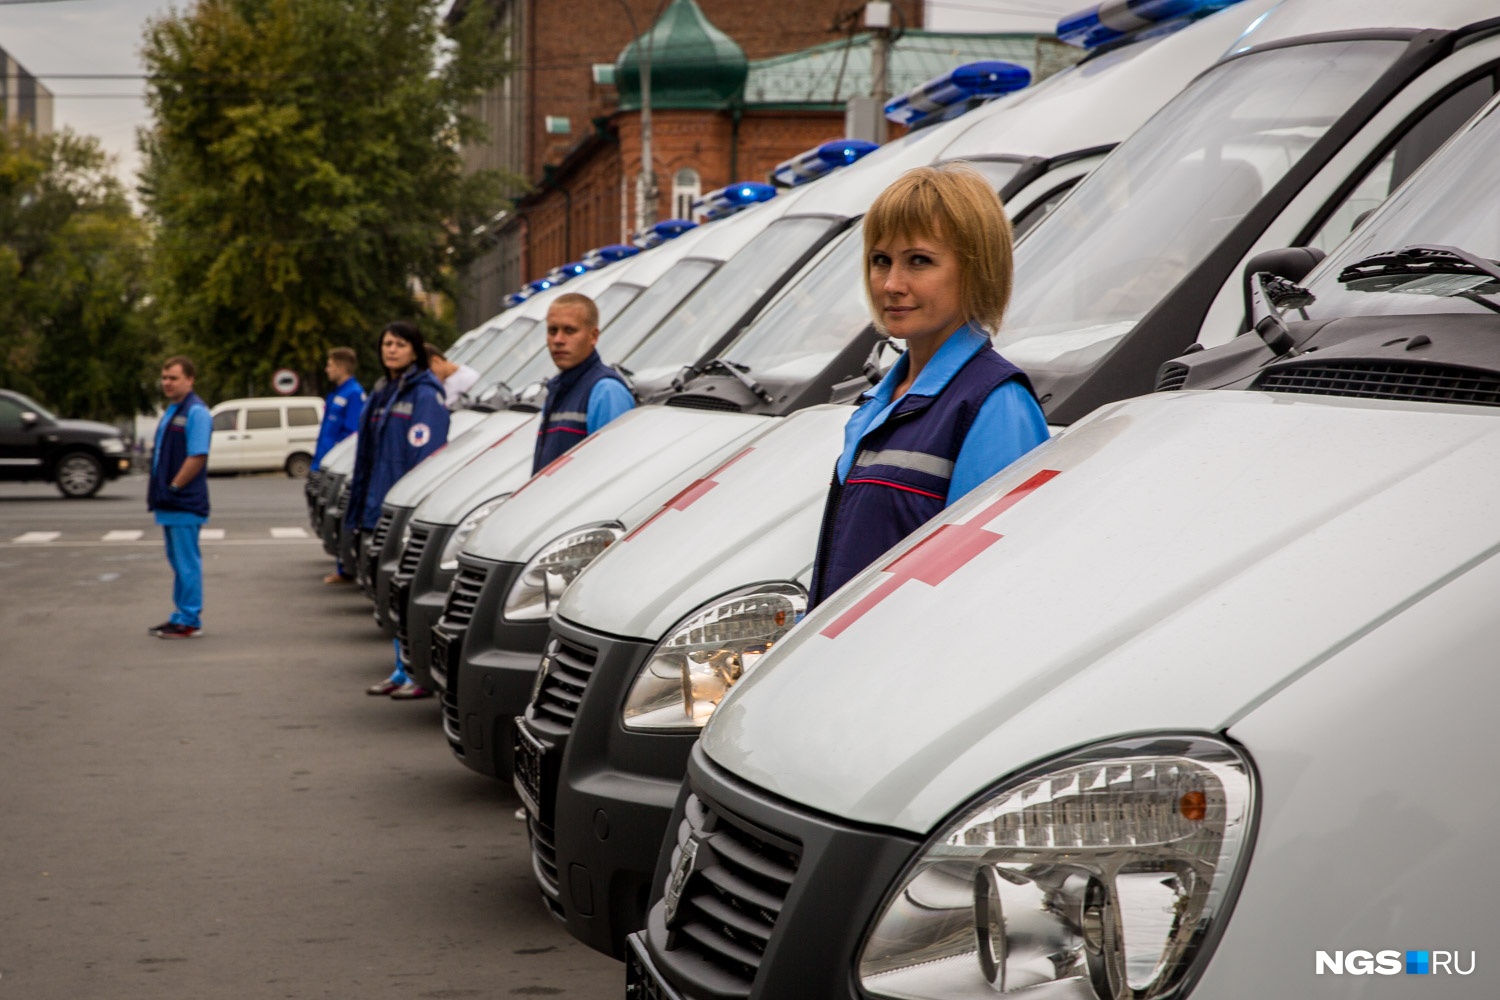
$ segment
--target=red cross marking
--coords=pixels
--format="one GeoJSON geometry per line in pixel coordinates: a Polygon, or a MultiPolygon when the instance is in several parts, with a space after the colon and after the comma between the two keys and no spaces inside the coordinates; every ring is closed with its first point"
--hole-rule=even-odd
{"type": "Polygon", "coordinates": [[[982,527],[1059,474],[1059,470],[1042,470],[1014,489],[1008,492],[962,524],[945,524],[883,568],[890,576],[848,608],[819,634],[835,638],[911,579],[935,587],[1003,537],[982,527]]]}
{"type": "Polygon", "coordinates": [[[646,520],[626,535],[623,541],[629,541],[670,510],[684,511],[719,485],[715,478],[755,449],[747,447],[712,471],[706,476],[694,481],[669,500],[646,520]]]}
{"type": "Polygon", "coordinates": [[[543,477],[551,477],[573,460],[573,456],[580,450],[598,437],[598,433],[586,437],[562,455],[555,459],[525,483],[512,494],[512,500],[528,487],[543,477]]]}

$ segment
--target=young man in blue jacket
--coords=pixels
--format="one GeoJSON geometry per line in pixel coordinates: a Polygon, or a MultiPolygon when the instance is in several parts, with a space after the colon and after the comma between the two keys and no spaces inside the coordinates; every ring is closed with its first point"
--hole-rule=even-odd
{"type": "MultiPolygon", "coordinates": [[[[357,369],[357,355],[350,347],[338,347],[329,351],[324,373],[336,387],[325,400],[325,410],[316,445],[312,470],[317,471],[328,451],[336,444],[357,431],[366,398],[365,390],[354,376],[357,369]]],[[[324,584],[337,584],[353,582],[353,575],[347,572],[340,562],[336,562],[335,570],[323,578],[324,584]]]]}
{"type": "Polygon", "coordinates": [[[582,440],[635,406],[635,399],[619,373],[603,363],[596,348],[599,337],[598,310],[593,300],[580,293],[566,293],[554,300],[546,316],[547,348],[560,373],[547,382],[548,396],[542,413],[534,455],[533,476],[582,440]]]}
{"type": "Polygon", "coordinates": [[[147,503],[164,533],[167,558],[174,574],[173,601],[176,609],[168,620],[147,630],[161,639],[187,639],[202,635],[203,584],[199,532],[210,512],[207,482],[207,462],[212,432],[212,417],[206,404],[193,392],[196,370],[192,360],[176,355],[164,362],[159,385],[169,404],[157,427],[147,503]]]}

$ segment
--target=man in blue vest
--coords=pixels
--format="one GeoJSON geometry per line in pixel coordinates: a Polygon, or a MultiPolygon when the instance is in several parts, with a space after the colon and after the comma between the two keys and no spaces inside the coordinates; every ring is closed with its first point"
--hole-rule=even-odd
{"type": "MultiPolygon", "coordinates": [[[[316,445],[312,470],[320,470],[322,460],[333,446],[358,430],[360,419],[366,398],[366,393],[356,378],[357,356],[352,348],[338,347],[329,351],[324,373],[336,387],[325,400],[325,410],[316,445]]],[[[335,569],[323,578],[324,584],[340,584],[353,582],[354,577],[337,561],[335,569]]]]}
{"type": "Polygon", "coordinates": [[[173,601],[176,608],[168,621],[148,629],[148,633],[163,639],[189,639],[202,635],[202,563],[198,535],[210,512],[207,482],[207,462],[212,432],[212,419],[209,409],[194,391],[196,369],[191,359],[176,355],[164,362],[159,385],[169,404],[157,427],[148,494],[148,506],[163,529],[167,557],[174,573],[173,601]]]}
{"type": "Polygon", "coordinates": [[[565,293],[553,301],[546,316],[547,348],[560,373],[548,381],[548,395],[542,414],[534,455],[533,476],[585,438],[634,407],[635,399],[621,376],[602,361],[596,348],[599,337],[598,310],[593,300],[582,294],[565,293]]]}

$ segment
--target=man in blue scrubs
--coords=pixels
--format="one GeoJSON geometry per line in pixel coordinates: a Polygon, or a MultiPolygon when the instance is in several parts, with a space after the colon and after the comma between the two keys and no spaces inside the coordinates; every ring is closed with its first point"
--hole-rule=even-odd
{"type": "Polygon", "coordinates": [[[168,620],[147,630],[160,639],[187,639],[202,635],[202,561],[199,546],[199,530],[209,517],[207,463],[213,424],[208,406],[193,392],[196,370],[192,360],[176,355],[164,362],[159,385],[169,405],[157,426],[147,504],[164,533],[167,558],[174,574],[173,601],[176,609],[168,620]]]}
{"type": "MultiPolygon", "coordinates": [[[[355,377],[358,362],[355,351],[347,347],[338,347],[329,351],[324,373],[336,387],[326,398],[324,414],[316,446],[312,467],[314,471],[320,470],[323,459],[333,446],[357,431],[366,398],[364,389],[355,377]]],[[[353,582],[354,576],[346,571],[342,563],[336,560],[335,569],[323,578],[324,584],[345,584],[353,582]]]]}

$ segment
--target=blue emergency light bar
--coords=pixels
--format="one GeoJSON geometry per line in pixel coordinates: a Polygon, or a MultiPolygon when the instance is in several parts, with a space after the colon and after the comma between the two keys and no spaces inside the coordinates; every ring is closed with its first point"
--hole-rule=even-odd
{"type": "Polygon", "coordinates": [[[1102,0],[1102,2],[1061,19],[1055,31],[1059,40],[1083,48],[1092,49],[1130,37],[1153,33],[1180,26],[1189,20],[1204,16],[1233,5],[1241,0],[1102,0]]]}
{"type": "Polygon", "coordinates": [[[573,278],[588,272],[593,268],[581,261],[576,261],[557,266],[545,278],[554,285],[561,284],[573,278]]]}
{"type": "Polygon", "coordinates": [[[640,253],[640,248],[624,244],[617,243],[599,247],[589,250],[581,260],[593,270],[640,253]]]}
{"type": "Polygon", "coordinates": [[[778,190],[771,185],[757,182],[739,182],[711,192],[694,202],[692,208],[703,213],[707,221],[722,219],[758,203],[765,202],[776,196],[778,190]]]}
{"type": "Polygon", "coordinates": [[[781,163],[774,168],[771,176],[775,184],[784,187],[793,187],[810,181],[854,162],[878,148],[878,144],[864,140],[845,138],[823,143],[781,163]]]}
{"type": "Polygon", "coordinates": [[[513,308],[525,302],[533,293],[525,289],[508,295],[502,300],[506,308],[513,308]]]}
{"type": "Polygon", "coordinates": [[[692,229],[697,227],[697,223],[683,219],[669,219],[655,224],[642,233],[637,235],[635,241],[638,247],[642,249],[649,249],[675,238],[692,229]]]}
{"type": "Polygon", "coordinates": [[[557,283],[546,277],[531,281],[524,287],[532,294],[540,293],[552,287],[557,283]]]}
{"type": "Polygon", "coordinates": [[[1025,66],[1005,61],[978,61],[962,65],[911,90],[887,103],[884,110],[886,118],[910,128],[921,122],[962,112],[970,99],[995,97],[1025,88],[1031,82],[1031,73],[1025,66]]]}

